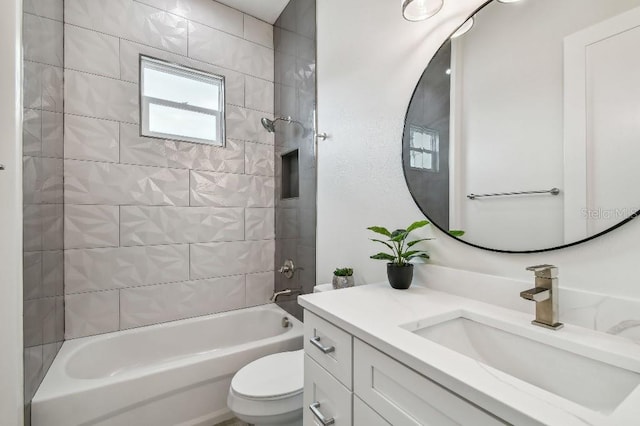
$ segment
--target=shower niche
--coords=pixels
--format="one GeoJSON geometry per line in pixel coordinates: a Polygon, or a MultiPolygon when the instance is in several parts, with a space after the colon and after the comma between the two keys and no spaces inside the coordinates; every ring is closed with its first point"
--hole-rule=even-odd
{"type": "Polygon", "coordinates": [[[281,183],[281,198],[286,199],[299,198],[299,149],[294,150],[281,155],[282,170],[281,183]]]}

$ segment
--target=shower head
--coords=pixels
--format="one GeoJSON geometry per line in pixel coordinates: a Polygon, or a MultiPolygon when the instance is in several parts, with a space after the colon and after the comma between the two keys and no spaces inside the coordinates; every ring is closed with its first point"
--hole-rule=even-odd
{"type": "Polygon", "coordinates": [[[271,120],[265,117],[261,118],[261,123],[264,128],[270,133],[274,133],[275,131],[275,121],[278,119],[274,120],[271,120]]]}
{"type": "Polygon", "coordinates": [[[275,133],[275,125],[277,121],[284,121],[290,124],[295,123],[301,126],[303,130],[306,130],[301,123],[293,119],[289,116],[285,117],[277,117],[273,120],[269,119],[265,117],[261,118],[261,123],[264,128],[270,133],[275,133]]]}

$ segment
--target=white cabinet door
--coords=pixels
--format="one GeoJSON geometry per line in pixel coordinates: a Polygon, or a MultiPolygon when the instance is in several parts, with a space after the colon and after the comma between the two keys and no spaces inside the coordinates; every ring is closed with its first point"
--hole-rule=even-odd
{"type": "Polygon", "coordinates": [[[392,426],[390,424],[370,407],[364,403],[361,399],[354,395],[353,400],[353,408],[354,426],[392,426]]]}
{"type": "Polygon", "coordinates": [[[310,357],[305,353],[304,399],[303,414],[303,426],[322,426],[330,424],[337,426],[352,426],[351,400],[352,396],[350,391],[346,388],[310,357]]]}
{"type": "Polygon", "coordinates": [[[431,425],[435,426],[466,425],[480,426],[491,425],[505,425],[506,423],[391,358],[357,339],[354,339],[354,393],[388,421],[395,426],[412,426],[431,425]]]}

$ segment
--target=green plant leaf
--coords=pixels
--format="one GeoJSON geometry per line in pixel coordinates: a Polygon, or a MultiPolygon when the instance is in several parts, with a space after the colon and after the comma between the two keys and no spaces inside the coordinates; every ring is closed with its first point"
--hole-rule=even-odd
{"type": "Polygon", "coordinates": [[[381,243],[388,247],[389,249],[393,250],[393,247],[388,243],[384,241],[377,239],[369,239],[372,241],[381,243]]]}
{"type": "Polygon", "coordinates": [[[417,258],[430,259],[429,255],[425,252],[421,252],[407,257],[406,260],[408,261],[412,259],[417,258]]]}
{"type": "Polygon", "coordinates": [[[367,229],[376,233],[384,235],[388,237],[391,237],[391,232],[385,228],[384,227],[376,226],[370,226],[372,227],[368,227],[367,229]]]}
{"type": "Polygon", "coordinates": [[[378,253],[370,257],[371,259],[382,260],[386,260],[394,262],[396,261],[396,257],[392,255],[385,253],[378,253]]]}
{"type": "Polygon", "coordinates": [[[465,231],[461,230],[448,230],[449,234],[455,237],[459,237],[464,235],[465,233],[465,231]]]}
{"type": "Polygon", "coordinates": [[[398,229],[393,232],[390,237],[390,240],[394,242],[398,242],[402,241],[407,237],[408,233],[407,231],[402,229],[398,229]]]}
{"type": "Polygon", "coordinates": [[[409,248],[420,242],[424,241],[433,240],[433,238],[423,238],[425,239],[420,239],[408,242],[407,245],[409,248]]]}
{"type": "Polygon", "coordinates": [[[417,221],[413,223],[407,228],[406,232],[408,233],[414,230],[425,226],[429,224],[430,222],[427,220],[423,220],[421,221],[417,221]]]}
{"type": "Polygon", "coordinates": [[[421,250],[411,250],[413,251],[408,251],[401,254],[401,257],[406,258],[411,258],[411,256],[413,256],[419,253],[427,253],[421,250]]]}

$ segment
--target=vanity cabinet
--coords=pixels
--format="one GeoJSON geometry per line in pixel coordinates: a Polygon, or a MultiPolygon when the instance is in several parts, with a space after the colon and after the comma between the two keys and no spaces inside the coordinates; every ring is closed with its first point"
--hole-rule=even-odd
{"type": "Polygon", "coordinates": [[[491,426],[508,424],[503,421],[369,345],[309,311],[305,311],[304,331],[305,367],[304,390],[304,426],[325,425],[383,426],[387,425],[404,426],[435,425],[439,426],[458,425],[491,426]]]}

